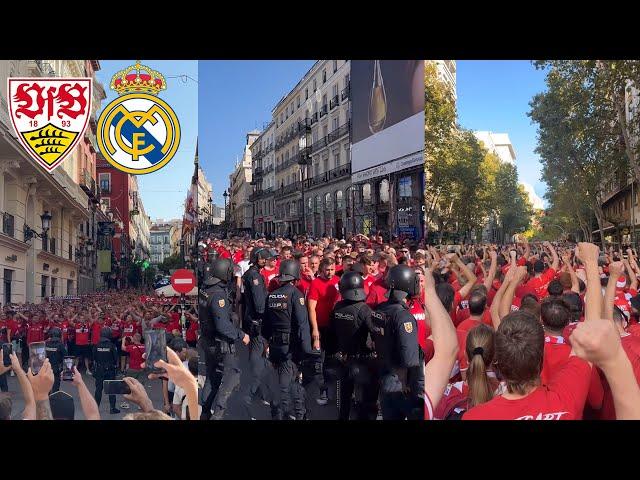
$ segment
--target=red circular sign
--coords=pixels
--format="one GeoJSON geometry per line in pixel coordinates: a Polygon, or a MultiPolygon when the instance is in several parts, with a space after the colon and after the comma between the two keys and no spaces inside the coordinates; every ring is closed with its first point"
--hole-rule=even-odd
{"type": "Polygon", "coordinates": [[[190,292],[196,285],[196,278],[194,274],[191,270],[184,269],[180,269],[175,271],[170,280],[172,286],[175,291],[182,294],[186,294],[190,292]]]}

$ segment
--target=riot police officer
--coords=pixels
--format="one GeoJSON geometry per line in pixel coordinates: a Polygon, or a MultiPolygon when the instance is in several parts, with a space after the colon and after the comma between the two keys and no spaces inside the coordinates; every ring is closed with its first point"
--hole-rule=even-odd
{"type": "Polygon", "coordinates": [[[259,270],[264,267],[267,259],[272,257],[270,251],[264,248],[257,248],[251,252],[249,269],[244,273],[242,280],[244,291],[243,318],[242,327],[250,336],[249,351],[250,379],[243,400],[251,418],[253,418],[251,411],[251,405],[260,390],[264,401],[270,401],[265,396],[265,387],[261,388],[261,378],[266,366],[266,359],[265,355],[267,346],[265,338],[261,335],[261,331],[267,297],[267,290],[264,279],[259,270]]]}
{"type": "Polygon", "coordinates": [[[372,330],[371,308],[365,303],[364,279],[360,273],[354,271],[350,271],[343,274],[339,283],[339,290],[343,299],[336,303],[330,317],[330,328],[335,335],[337,344],[338,356],[342,366],[339,382],[339,420],[348,420],[351,408],[351,399],[356,385],[356,420],[375,420],[377,415],[378,383],[378,378],[373,347],[369,337],[372,330]]]}
{"type": "Polygon", "coordinates": [[[269,358],[277,372],[280,396],[274,417],[280,420],[293,413],[296,420],[301,420],[305,418],[306,414],[304,390],[299,377],[299,362],[312,351],[308,314],[303,294],[294,286],[294,282],[300,279],[300,265],[296,260],[291,259],[282,261],[277,279],[282,286],[268,295],[267,305],[263,328],[264,336],[268,338],[269,350],[269,358]],[[290,397],[293,397],[294,412],[291,412],[290,397]]]}
{"type": "Polygon", "coordinates": [[[60,388],[60,375],[62,370],[63,360],[67,353],[63,343],[61,339],[62,333],[61,329],[57,327],[52,327],[49,332],[49,337],[45,344],[46,355],[50,362],[54,376],[54,383],[50,394],[57,392],[60,388]]]}
{"type": "Polygon", "coordinates": [[[198,256],[196,262],[196,268],[198,287],[200,288],[202,285],[205,277],[204,274],[205,267],[207,263],[204,256],[206,248],[205,243],[198,243],[198,256]]]}
{"type": "MultiPolygon", "coordinates": [[[[100,340],[93,348],[93,374],[95,382],[95,392],[94,396],[98,406],[100,405],[102,396],[103,384],[104,380],[114,380],[116,376],[116,371],[118,363],[118,352],[115,346],[111,340],[112,334],[110,327],[103,327],[100,332],[100,340]]],[[[121,412],[116,407],[116,399],[115,395],[109,395],[110,411],[111,414],[116,414],[121,412]]]]}
{"type": "Polygon", "coordinates": [[[417,334],[417,324],[407,305],[407,299],[418,294],[420,290],[419,278],[415,275],[415,270],[406,265],[401,264],[391,268],[386,279],[389,289],[387,301],[380,304],[372,315],[374,337],[377,355],[381,361],[381,406],[383,419],[399,420],[406,419],[422,419],[424,414],[424,402],[422,398],[424,390],[424,382],[423,355],[418,343],[417,334]]]}
{"type": "Polygon", "coordinates": [[[205,313],[200,318],[200,322],[206,359],[207,375],[211,384],[211,391],[204,402],[201,419],[222,420],[229,398],[240,381],[240,371],[236,354],[235,342],[240,339],[245,345],[249,343],[249,336],[243,331],[234,325],[231,318],[232,308],[227,288],[229,283],[233,280],[233,262],[229,259],[217,259],[213,263],[204,282],[205,290],[200,292],[200,311],[205,313]]]}

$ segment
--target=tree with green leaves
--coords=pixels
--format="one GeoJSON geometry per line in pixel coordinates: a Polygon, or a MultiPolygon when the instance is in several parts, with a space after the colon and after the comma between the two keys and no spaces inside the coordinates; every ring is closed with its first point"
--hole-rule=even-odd
{"type": "MultiPolygon", "coordinates": [[[[600,231],[604,231],[605,220],[602,208],[606,183],[612,172],[625,169],[625,159],[620,141],[620,132],[616,122],[616,113],[605,87],[595,61],[572,61],[536,61],[536,67],[547,69],[546,91],[536,95],[530,103],[531,109],[529,115],[538,125],[538,143],[536,151],[540,156],[543,167],[542,178],[549,186],[548,201],[558,200],[558,190],[563,189],[578,195],[595,217],[600,231]]],[[[566,207],[571,202],[565,202],[566,207]]]]}

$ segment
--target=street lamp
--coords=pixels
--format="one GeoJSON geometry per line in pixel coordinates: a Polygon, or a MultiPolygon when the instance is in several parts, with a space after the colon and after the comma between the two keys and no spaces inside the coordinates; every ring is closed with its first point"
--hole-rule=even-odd
{"type": "Polygon", "coordinates": [[[306,168],[309,163],[310,158],[311,138],[311,128],[306,118],[304,124],[299,124],[299,129],[302,134],[299,139],[299,157],[297,162],[300,166],[301,177],[302,211],[303,224],[301,233],[306,234],[306,215],[305,194],[304,190],[306,173],[306,168]]]}
{"type": "Polygon", "coordinates": [[[26,242],[30,240],[35,236],[39,238],[46,237],[47,233],[50,228],[50,224],[52,216],[48,211],[44,211],[42,215],[40,215],[41,220],[42,234],[37,233],[34,229],[30,228],[25,222],[23,229],[24,241],[26,242]]]}
{"type": "Polygon", "coordinates": [[[229,194],[226,189],[223,194],[224,199],[225,203],[225,224],[228,220],[228,215],[227,200],[229,196],[229,194]]]}

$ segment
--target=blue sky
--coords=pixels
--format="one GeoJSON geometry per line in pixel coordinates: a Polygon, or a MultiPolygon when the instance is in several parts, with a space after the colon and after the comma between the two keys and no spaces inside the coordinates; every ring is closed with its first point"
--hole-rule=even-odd
{"type": "Polygon", "coordinates": [[[545,72],[536,69],[529,61],[457,61],[457,102],[459,122],[465,128],[475,130],[486,130],[498,133],[508,133],[516,154],[516,162],[520,181],[530,184],[542,199],[547,186],[540,180],[541,167],[538,156],[534,153],[536,146],[536,126],[526,114],[530,110],[529,102],[535,94],[545,90],[545,72]]]}
{"type": "MultiPolygon", "coordinates": [[[[152,220],[159,218],[167,219],[182,218],[184,204],[194,168],[193,162],[198,131],[198,61],[141,60],[142,64],[160,72],[164,76],[168,87],[158,95],[173,108],[179,120],[181,128],[181,141],[176,155],[166,166],[153,173],[138,176],[138,182],[145,210],[152,220]],[[191,79],[169,77],[188,75],[191,79]]],[[[135,60],[116,61],[112,60],[101,60],[101,70],[97,72],[97,78],[102,83],[108,98],[102,102],[102,108],[118,95],[108,87],[112,77],[118,71],[135,64],[135,60]]]]}
{"type": "Polygon", "coordinates": [[[278,101],[291,90],[316,61],[301,61],[286,60],[282,61],[260,60],[262,61],[199,61],[199,161],[213,187],[213,202],[220,206],[224,206],[223,192],[229,183],[229,174],[234,170],[236,159],[241,158],[248,132],[254,129],[262,130],[264,124],[271,120],[271,111],[278,101]]]}

